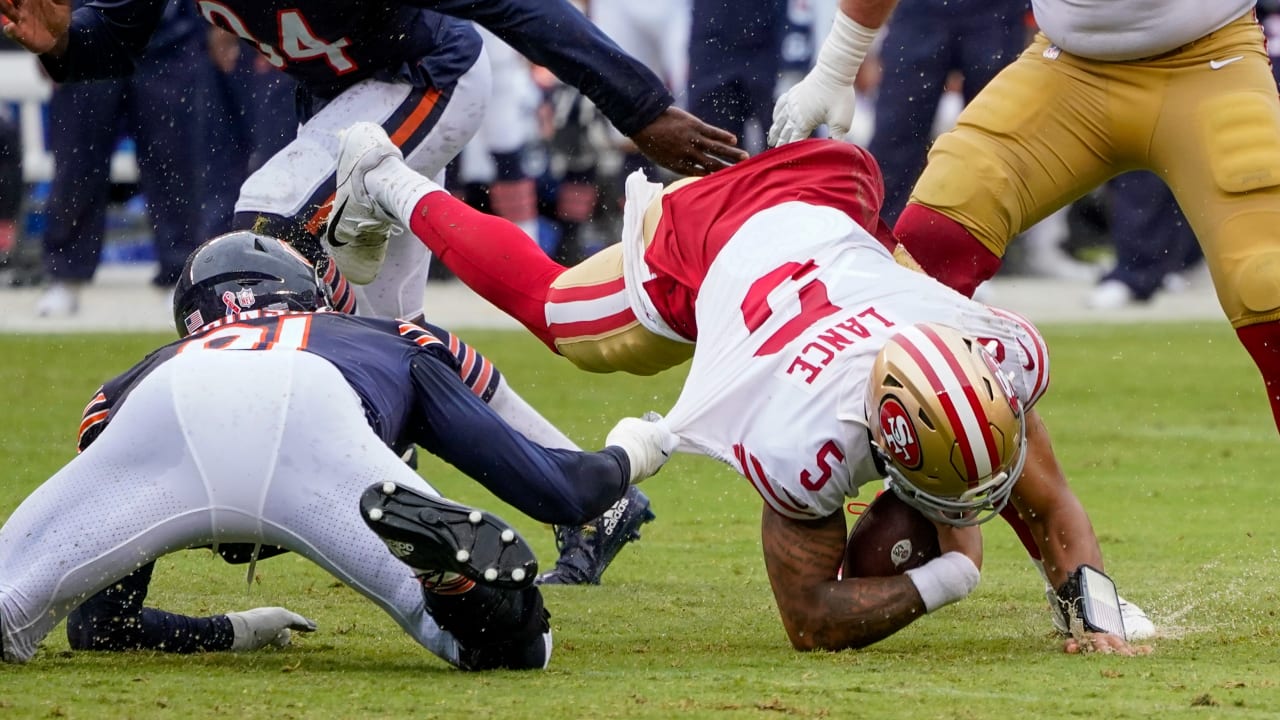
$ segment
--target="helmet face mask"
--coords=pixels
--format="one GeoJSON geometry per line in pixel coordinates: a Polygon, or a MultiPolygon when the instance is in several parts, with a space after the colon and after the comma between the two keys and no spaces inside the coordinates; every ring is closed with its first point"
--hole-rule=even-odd
{"type": "Polygon", "coordinates": [[[1020,400],[992,357],[975,341],[948,327],[928,323],[906,327],[886,343],[877,356],[867,388],[866,404],[874,452],[886,471],[890,486],[901,498],[934,521],[959,526],[980,524],[996,516],[1006,505],[1026,460],[1025,421],[1020,400]]]}
{"type": "Polygon", "coordinates": [[[200,246],[188,258],[174,292],[173,310],[176,328],[180,337],[186,337],[212,322],[250,310],[279,310],[312,311],[331,307],[328,287],[320,280],[316,268],[288,244],[278,239],[246,231],[239,231],[213,238],[200,246]]]}

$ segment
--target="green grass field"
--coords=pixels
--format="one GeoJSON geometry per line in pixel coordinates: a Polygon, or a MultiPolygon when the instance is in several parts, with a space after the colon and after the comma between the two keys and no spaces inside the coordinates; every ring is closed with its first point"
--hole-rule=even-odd
{"type": "MultiPolygon", "coordinates": [[[[302,559],[289,555],[261,562],[254,583],[204,550],[182,553],[160,560],[150,601],[169,610],[206,614],[259,605],[286,605],[319,621],[319,631],[284,650],[196,656],[70,653],[60,626],[27,666],[0,666],[0,718],[474,718],[765,717],[840,718],[1280,718],[1280,636],[1277,629],[1280,447],[1255,369],[1225,324],[1156,326],[1052,326],[1044,328],[1053,354],[1053,384],[1041,406],[1063,463],[1090,512],[1122,594],[1146,608],[1163,632],[1148,658],[1061,655],[1038,578],[1006,526],[987,525],[984,579],[974,595],[861,652],[799,654],[791,650],[776,615],[759,552],[759,498],[732,470],[704,458],[679,457],[645,485],[659,517],[610,569],[601,587],[547,588],[557,647],[548,672],[468,674],[453,670],[419,647],[371,604],[302,559]]],[[[2,405],[0,519],[71,456],[79,412],[101,380],[126,368],[164,337],[112,336],[0,337],[2,405]]],[[[683,371],[648,379],[580,374],[521,333],[463,332],[463,336],[495,360],[525,397],[585,446],[598,446],[617,417],[671,406],[683,371]]],[[[446,494],[496,509],[533,540],[546,566],[555,559],[550,530],[511,511],[448,467],[428,460],[421,471],[446,494]]]]}

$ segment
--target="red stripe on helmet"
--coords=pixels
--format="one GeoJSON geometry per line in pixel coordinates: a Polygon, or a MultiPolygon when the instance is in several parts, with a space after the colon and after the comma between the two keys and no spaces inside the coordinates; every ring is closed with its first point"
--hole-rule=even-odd
{"type": "MultiPolygon", "coordinates": [[[[973,452],[972,444],[968,437],[951,394],[946,392],[941,379],[936,370],[926,359],[920,350],[906,334],[900,333],[894,339],[912,359],[923,373],[957,437],[967,475],[971,482],[977,479],[977,464],[973,452]]],[[[926,338],[936,345],[940,342],[926,334],[926,338]]],[[[962,374],[959,379],[962,386],[968,385],[962,374]]],[[[944,356],[949,355],[944,345],[940,345],[944,356]]],[[[924,331],[924,326],[916,326],[919,330],[924,331]]]]}
{"type": "Polygon", "coordinates": [[[934,329],[927,326],[920,326],[920,330],[932,341],[945,359],[949,367],[959,380],[964,391],[966,399],[972,409],[979,426],[981,438],[986,448],[993,472],[998,465],[999,454],[991,428],[991,422],[986,413],[985,408],[979,399],[976,391],[957,359],[934,329]]]}

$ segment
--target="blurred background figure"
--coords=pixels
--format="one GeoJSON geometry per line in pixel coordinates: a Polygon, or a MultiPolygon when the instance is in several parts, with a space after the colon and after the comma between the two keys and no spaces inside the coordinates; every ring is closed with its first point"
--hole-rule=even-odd
{"type": "Polygon", "coordinates": [[[210,60],[207,67],[206,100],[204,104],[204,149],[203,236],[207,239],[233,230],[234,207],[241,185],[250,174],[297,136],[296,80],[272,67],[259,53],[243,51],[237,35],[211,26],[208,30],[208,49],[210,60]]]}
{"type": "Polygon", "coordinates": [[[538,139],[536,158],[540,215],[546,220],[553,236],[546,246],[553,259],[562,264],[575,264],[600,249],[613,234],[597,227],[615,222],[620,213],[615,190],[620,184],[622,159],[609,124],[593,103],[544,68],[534,68],[533,77],[542,94],[538,112],[538,139]]]}
{"type": "MultiPolygon", "coordinates": [[[[15,250],[19,234],[18,221],[24,194],[24,183],[22,173],[22,148],[16,106],[0,102],[0,266],[4,265],[15,250]]],[[[21,49],[0,36],[0,52],[21,49]]]]}
{"type": "Polygon", "coordinates": [[[868,148],[880,164],[885,180],[884,220],[892,227],[924,165],[934,135],[935,118],[950,78],[966,103],[1025,48],[1029,40],[1026,17],[1029,7],[1027,0],[901,0],[891,17],[879,49],[881,71],[875,100],[874,129],[868,148]]]}
{"type": "Polygon", "coordinates": [[[38,145],[42,152],[44,147],[42,116],[49,97],[48,83],[42,81],[38,63],[23,56],[24,49],[0,34],[0,286],[28,286],[40,283],[43,274],[38,243],[30,241],[33,229],[38,230],[38,202],[34,201],[28,185],[29,175],[39,173],[43,164],[28,147],[38,145]]]}
{"type": "Polygon", "coordinates": [[[1105,187],[1108,232],[1115,255],[1115,266],[1102,279],[1087,300],[1088,307],[1101,310],[1116,309],[1137,303],[1147,302],[1163,288],[1175,291],[1185,288],[1188,271],[1198,266],[1203,258],[1196,236],[1188,224],[1170,190],[1158,176],[1150,172],[1143,171],[1123,174],[1109,181],[1105,187]]]}
{"type": "MultiPolygon", "coordinates": [[[[625,51],[635,57],[661,78],[674,97],[677,106],[688,109],[687,94],[693,0],[590,0],[586,6],[590,19],[625,51]]],[[[609,136],[622,155],[622,164],[618,179],[623,179],[635,170],[644,170],[650,179],[657,179],[658,168],[640,153],[633,143],[612,128],[609,136]]],[[[621,202],[622,185],[620,181],[611,190],[610,200],[621,202]]]]}
{"type": "Polygon", "coordinates": [[[49,145],[56,166],[45,211],[47,219],[42,255],[49,285],[35,307],[40,316],[70,315],[78,311],[80,287],[93,279],[102,251],[111,186],[110,163],[122,130],[135,140],[140,190],[147,201],[158,269],[151,281],[158,288],[171,288],[176,282],[187,256],[201,241],[200,169],[203,146],[198,105],[206,57],[204,27],[191,0],[170,0],[161,25],[144,54],[137,60],[135,73],[127,78],[55,86],[49,109],[49,145]]]}
{"type": "Polygon", "coordinates": [[[707,122],[735,133],[739,139],[739,146],[754,154],[763,149],[765,136],[771,123],[775,93],[781,72],[782,41],[788,30],[788,0],[692,0],[689,53],[688,98],[690,112],[707,122]]]}
{"type": "Polygon", "coordinates": [[[4,262],[15,251],[18,237],[18,220],[23,197],[22,156],[21,142],[16,120],[6,107],[0,105],[0,262],[4,262]]]}
{"type": "Polygon", "coordinates": [[[510,46],[482,27],[475,25],[483,40],[492,70],[492,93],[480,127],[450,167],[450,190],[475,208],[507,219],[535,240],[539,240],[537,191],[535,180],[526,169],[528,152],[537,135],[537,114],[540,92],[533,80],[529,62],[510,46]]]}

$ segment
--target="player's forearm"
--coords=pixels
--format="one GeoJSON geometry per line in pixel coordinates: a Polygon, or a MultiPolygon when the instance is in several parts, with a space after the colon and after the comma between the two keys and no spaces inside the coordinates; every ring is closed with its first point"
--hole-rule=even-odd
{"type": "Polygon", "coordinates": [[[842,562],[846,538],[844,518],[838,514],[817,521],[797,521],[783,517],[766,508],[762,518],[762,541],[766,566],[785,629],[793,646],[799,650],[835,650],[864,647],[893,634],[927,612],[924,602],[911,579],[905,576],[835,580],[835,570],[842,562]]]}
{"type": "Polygon", "coordinates": [[[1015,488],[1013,500],[1040,548],[1046,573],[1051,584],[1056,587],[1066,580],[1069,573],[1083,563],[1102,569],[1101,553],[1093,527],[1083,506],[1068,485],[1053,450],[1047,429],[1037,413],[1033,410],[1027,413],[1027,462],[1015,488]]]}
{"type": "Polygon", "coordinates": [[[442,361],[421,357],[413,359],[411,373],[419,399],[418,413],[424,426],[414,439],[426,449],[450,463],[525,514],[542,522],[571,525],[584,523],[600,515],[622,496],[629,484],[631,469],[627,456],[619,447],[591,453],[549,448],[534,443],[502,420],[495,412],[471,393],[442,361]]]}
{"type": "Polygon", "coordinates": [[[881,578],[853,578],[827,584],[816,589],[812,611],[799,618],[783,619],[793,646],[799,650],[836,650],[865,647],[889,636],[926,614],[925,606],[913,583],[905,575],[881,578]]]}
{"type": "Polygon", "coordinates": [[[644,65],[623,51],[578,10],[562,0],[496,0],[480,3],[469,0],[438,0],[429,3],[422,0],[417,4],[478,22],[535,63],[547,67],[561,80],[575,87],[591,100],[622,134],[630,136],[647,126],[672,104],[673,99],[660,79],[644,65]]]}

